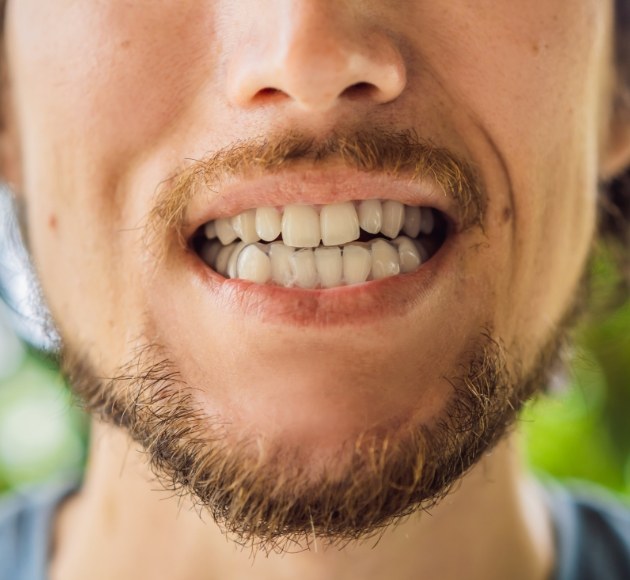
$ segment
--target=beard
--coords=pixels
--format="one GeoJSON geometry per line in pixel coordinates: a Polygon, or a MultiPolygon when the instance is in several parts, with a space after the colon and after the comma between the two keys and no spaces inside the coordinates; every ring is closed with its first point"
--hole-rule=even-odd
{"type": "Polygon", "coordinates": [[[111,378],[99,378],[87,357],[73,349],[62,351],[62,369],[86,410],[107,423],[123,428],[144,450],[149,466],[162,487],[183,497],[212,518],[233,541],[253,548],[274,551],[308,547],[315,541],[341,548],[351,541],[369,539],[405,516],[434,507],[452,487],[512,426],[523,404],[549,381],[565,342],[567,325],[562,325],[541,351],[534,365],[524,374],[508,370],[508,362],[514,360],[486,330],[471,344],[454,377],[443,379],[451,393],[442,411],[427,424],[415,425],[410,423],[376,426],[339,445],[338,453],[327,468],[313,470],[308,458],[286,443],[265,444],[263,437],[238,438],[223,418],[206,415],[194,401],[194,386],[187,385],[163,347],[147,344],[111,378]]]}
{"type": "MultiPolygon", "coordinates": [[[[67,340],[61,350],[62,369],[86,410],[102,420],[123,429],[143,448],[149,465],[162,487],[180,494],[210,516],[236,542],[269,551],[308,547],[316,539],[327,545],[342,546],[349,542],[369,538],[401,518],[436,505],[452,487],[512,426],[520,409],[530,397],[548,383],[577,310],[573,308],[526,368],[514,346],[510,353],[488,326],[465,344],[452,375],[442,377],[445,404],[430,420],[408,419],[376,425],[341,442],[323,465],[296,444],[266,438],[264,432],[246,436],[228,417],[212,416],[202,408],[194,394],[212,392],[213,377],[208,373],[203,384],[188,384],[174,354],[153,341],[156,335],[148,319],[138,349],[109,377],[104,379],[87,354],[67,340]]],[[[294,135],[284,139],[240,144],[192,166],[169,181],[149,215],[145,238],[147,247],[156,248],[155,264],[167,259],[169,244],[182,243],[182,216],[200,183],[208,188],[218,181],[249,171],[274,171],[305,160],[317,163],[336,159],[355,169],[419,177],[430,175],[461,208],[464,229],[482,226],[486,197],[473,170],[448,152],[420,141],[414,134],[373,131],[334,137],[322,144],[294,135]]],[[[419,399],[427,387],[419,376],[416,389],[419,399]]]]}

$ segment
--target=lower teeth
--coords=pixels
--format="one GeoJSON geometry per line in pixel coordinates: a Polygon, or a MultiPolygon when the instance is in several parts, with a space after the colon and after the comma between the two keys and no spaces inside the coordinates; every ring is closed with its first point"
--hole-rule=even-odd
{"type": "Polygon", "coordinates": [[[380,238],[365,243],[355,242],[340,246],[320,246],[314,249],[306,248],[297,249],[286,245],[280,240],[269,244],[237,242],[225,246],[218,240],[205,240],[200,249],[200,255],[206,264],[225,277],[242,279],[261,284],[271,283],[285,287],[316,288],[330,288],[361,283],[416,271],[429,257],[429,251],[422,241],[403,236],[391,241],[380,238]]]}

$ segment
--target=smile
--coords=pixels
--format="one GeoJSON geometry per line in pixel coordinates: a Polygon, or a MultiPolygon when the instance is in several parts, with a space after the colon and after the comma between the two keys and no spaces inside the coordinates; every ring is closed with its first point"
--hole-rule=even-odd
{"type": "Polygon", "coordinates": [[[280,207],[271,206],[248,209],[234,216],[208,221],[198,231],[193,242],[195,249],[206,265],[225,278],[246,280],[255,283],[307,289],[330,288],[352,285],[415,272],[435,254],[447,237],[448,227],[445,217],[436,209],[405,204],[394,200],[368,199],[321,205],[293,204],[280,207]]]}
{"type": "Polygon", "coordinates": [[[411,179],[334,167],[327,170],[299,170],[270,173],[224,182],[205,193],[201,188],[188,203],[180,235],[173,237],[173,264],[185,265],[191,274],[190,285],[197,311],[212,318],[229,316],[255,318],[265,323],[317,327],[371,325],[386,317],[402,316],[419,305],[432,303],[435,294],[454,282],[453,273],[468,238],[464,234],[475,227],[466,217],[465,206],[457,196],[430,179],[411,179]],[[180,253],[178,240],[185,240],[185,251],[180,253]]]}

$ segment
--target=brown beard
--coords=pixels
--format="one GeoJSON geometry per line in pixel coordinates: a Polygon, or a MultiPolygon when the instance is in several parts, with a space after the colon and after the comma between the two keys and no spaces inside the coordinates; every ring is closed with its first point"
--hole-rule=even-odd
{"type": "MultiPolygon", "coordinates": [[[[398,424],[379,425],[342,444],[328,465],[335,471],[318,466],[301,449],[260,439],[241,439],[237,428],[231,433],[225,417],[210,417],[193,402],[197,385],[186,385],[166,348],[150,343],[155,334],[145,329],[142,349],[110,379],[99,378],[88,357],[67,342],[62,357],[64,371],[87,409],[105,421],[124,428],[145,451],[150,465],[162,486],[181,494],[206,511],[237,541],[269,550],[309,545],[314,538],[338,546],[354,540],[370,537],[401,517],[435,505],[467,470],[502,437],[527,399],[545,384],[565,334],[563,324],[530,369],[515,368],[519,352],[506,353],[488,329],[469,345],[452,377],[443,378],[449,393],[444,409],[426,425],[409,419],[398,424]]],[[[322,143],[298,134],[243,142],[196,162],[166,182],[157,195],[146,226],[145,241],[155,263],[178,243],[187,243],[181,233],[189,200],[206,190],[220,191],[221,181],[253,172],[270,173],[307,160],[315,166],[333,160],[358,170],[414,179],[429,178],[460,208],[460,228],[483,227],[486,197],[473,168],[447,151],[420,140],[414,133],[372,129],[336,135],[322,143]]]]}
{"type": "Polygon", "coordinates": [[[528,374],[516,377],[507,370],[507,357],[500,345],[485,332],[472,346],[458,376],[447,380],[452,388],[445,410],[429,425],[385,426],[369,430],[339,448],[340,473],[321,473],[315,479],[305,471],[308,464],[296,449],[281,448],[262,453],[256,441],[234,441],[220,418],[205,416],[192,402],[192,388],[185,384],[161,347],[147,345],[115,378],[99,379],[87,360],[75,352],[66,352],[62,358],[64,371],[88,411],[105,421],[124,428],[146,452],[150,467],[163,487],[182,495],[207,512],[236,542],[270,551],[309,546],[313,539],[337,546],[376,535],[386,526],[407,515],[434,506],[483,454],[487,453],[513,423],[522,404],[545,384],[561,349],[565,333],[559,330],[528,374]]]}

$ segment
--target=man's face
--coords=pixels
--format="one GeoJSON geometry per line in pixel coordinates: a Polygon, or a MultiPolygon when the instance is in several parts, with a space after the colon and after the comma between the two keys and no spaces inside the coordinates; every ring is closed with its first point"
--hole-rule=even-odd
{"type": "MultiPolygon", "coordinates": [[[[598,174],[610,97],[611,3],[598,0],[399,2],[338,2],[322,0],[76,2],[64,0],[10,0],[6,24],[11,172],[26,205],[30,249],[48,302],[75,372],[120,380],[93,382],[86,390],[94,401],[113,400],[120,416],[135,408],[133,435],[150,447],[162,425],[132,406],[136,400],[169,411],[171,447],[193,441],[172,416],[185,407],[185,420],[195,425],[193,460],[236,453],[275,474],[300,474],[260,486],[267,495],[279,489],[275,505],[286,505],[299,490],[345,481],[358,452],[364,469],[370,452],[384,453],[391,471],[434,469],[427,458],[445,464],[469,453],[460,470],[407,500],[430,499],[482,453],[506,419],[529,390],[573,300],[588,257],[594,231],[598,174]],[[202,262],[204,223],[271,206],[288,227],[309,238],[309,219],[333,203],[369,200],[396,211],[395,201],[432,212],[437,224],[432,234],[418,237],[426,263],[397,275],[387,256],[362,284],[345,284],[345,272],[325,284],[322,272],[309,281],[309,240],[290,241],[301,257],[288,260],[290,287],[238,279],[268,280],[272,264],[267,240],[258,250],[265,256],[239,260],[229,281],[202,262]],[[454,408],[475,410],[478,432],[465,437],[439,430],[456,424],[454,408]],[[178,181],[169,179],[201,159],[208,161],[178,181]],[[470,406],[484,383],[492,400],[470,406]],[[452,442],[439,450],[425,448],[433,440],[452,442]]],[[[389,234],[363,234],[360,245],[374,261],[378,251],[399,253],[389,234]]],[[[361,269],[344,242],[331,242],[333,267],[361,269]]],[[[182,466],[160,455],[154,466],[194,490],[182,466]]],[[[373,517],[375,523],[410,508],[401,501],[373,517]]],[[[245,487],[261,477],[240,473],[232,477],[245,487]]],[[[280,245],[288,248],[288,228],[280,245]]]]}

